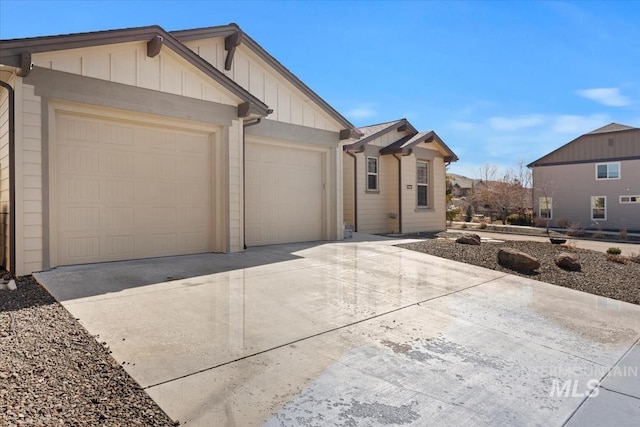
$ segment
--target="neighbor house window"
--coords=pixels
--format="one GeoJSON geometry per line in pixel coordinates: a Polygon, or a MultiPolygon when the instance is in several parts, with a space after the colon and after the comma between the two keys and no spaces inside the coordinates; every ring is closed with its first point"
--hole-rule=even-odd
{"type": "Polygon", "coordinates": [[[367,157],[367,191],[378,191],[378,158],[372,157],[367,157]]]}
{"type": "Polygon", "coordinates": [[[552,198],[550,197],[540,197],[539,200],[539,217],[543,219],[552,219],[552,198]]]}
{"type": "Polygon", "coordinates": [[[591,219],[596,220],[606,220],[606,196],[591,196],[591,219]]]}
{"type": "Polygon", "coordinates": [[[619,161],[614,163],[604,163],[596,164],[596,179],[600,180],[611,179],[620,179],[620,165],[619,161]]]}
{"type": "Polygon", "coordinates": [[[620,196],[619,198],[619,202],[622,203],[640,203],[640,195],[636,195],[634,196],[620,196]]]}
{"type": "Polygon", "coordinates": [[[417,164],[417,207],[428,207],[429,205],[428,194],[429,190],[428,167],[428,162],[418,161],[417,164]]]}

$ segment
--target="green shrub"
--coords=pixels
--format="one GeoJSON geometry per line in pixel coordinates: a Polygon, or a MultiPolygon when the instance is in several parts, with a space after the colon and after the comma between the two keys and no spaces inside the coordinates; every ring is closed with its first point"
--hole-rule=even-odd
{"type": "Polygon", "coordinates": [[[465,222],[470,222],[472,218],[472,210],[471,206],[467,206],[465,218],[465,222]]]}
{"type": "Polygon", "coordinates": [[[620,248],[616,247],[611,247],[606,250],[607,254],[614,255],[620,255],[622,251],[621,250],[620,248]]]}
{"type": "Polygon", "coordinates": [[[448,222],[452,222],[460,213],[461,212],[460,208],[459,208],[455,207],[457,208],[448,209],[446,212],[446,219],[448,222]]]}

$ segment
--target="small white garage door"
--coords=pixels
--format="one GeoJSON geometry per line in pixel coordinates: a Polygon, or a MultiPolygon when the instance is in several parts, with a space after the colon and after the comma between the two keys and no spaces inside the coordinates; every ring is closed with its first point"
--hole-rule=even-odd
{"type": "Polygon", "coordinates": [[[324,198],[323,183],[323,156],[322,152],[259,143],[248,142],[246,148],[246,244],[250,246],[319,240],[323,238],[324,198]]]}
{"type": "Polygon", "coordinates": [[[55,219],[57,247],[57,265],[64,265],[206,252],[211,250],[211,202],[212,198],[211,155],[211,134],[135,122],[128,122],[63,113],[57,113],[55,125],[56,144],[54,149],[56,178],[53,196],[56,204],[55,219]]]}

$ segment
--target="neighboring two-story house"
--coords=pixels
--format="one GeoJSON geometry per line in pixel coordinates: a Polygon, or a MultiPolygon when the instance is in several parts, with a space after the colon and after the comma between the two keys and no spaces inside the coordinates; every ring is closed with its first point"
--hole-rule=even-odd
{"type": "Polygon", "coordinates": [[[548,219],[552,226],[568,221],[586,228],[635,231],[640,230],[640,128],[612,123],[579,137],[528,165],[533,171],[534,208],[538,218],[548,219]]]}

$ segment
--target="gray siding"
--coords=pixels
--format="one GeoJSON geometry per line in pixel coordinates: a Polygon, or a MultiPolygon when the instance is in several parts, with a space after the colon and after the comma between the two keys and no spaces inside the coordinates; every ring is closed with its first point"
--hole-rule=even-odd
{"type": "Polygon", "coordinates": [[[620,230],[618,229],[640,230],[640,203],[621,204],[619,200],[620,196],[631,195],[640,195],[640,160],[620,161],[621,173],[621,179],[596,180],[595,163],[566,164],[562,165],[535,167],[533,171],[534,185],[534,205],[537,214],[539,197],[553,197],[553,216],[551,224],[555,225],[559,219],[565,219],[578,224],[586,228],[597,228],[598,225],[604,229],[620,230]],[[607,219],[594,222],[591,218],[591,196],[605,196],[607,200],[607,219]]]}

